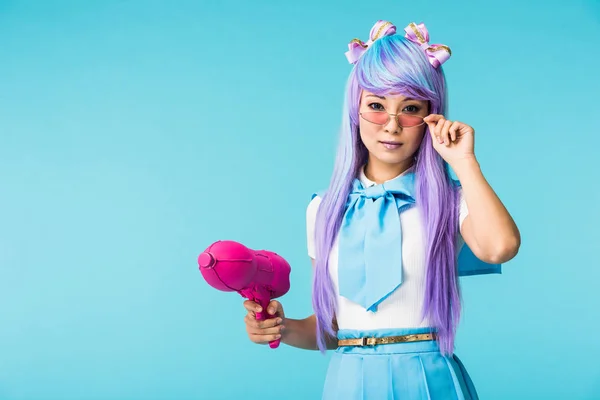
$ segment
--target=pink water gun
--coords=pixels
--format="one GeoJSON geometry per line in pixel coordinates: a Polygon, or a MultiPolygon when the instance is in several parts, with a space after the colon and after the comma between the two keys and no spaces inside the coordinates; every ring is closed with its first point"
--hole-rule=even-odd
{"type": "MultiPolygon", "coordinates": [[[[261,305],[262,311],[256,314],[257,321],[275,317],[267,314],[267,307],[271,300],[280,297],[287,293],[290,287],[289,277],[291,270],[290,265],[280,256],[276,253],[264,250],[253,250],[235,241],[216,241],[198,256],[198,261],[200,272],[208,284],[214,288],[223,291],[236,291],[242,296],[261,305]]],[[[280,343],[280,339],[269,342],[270,348],[277,348],[280,343]]]]}

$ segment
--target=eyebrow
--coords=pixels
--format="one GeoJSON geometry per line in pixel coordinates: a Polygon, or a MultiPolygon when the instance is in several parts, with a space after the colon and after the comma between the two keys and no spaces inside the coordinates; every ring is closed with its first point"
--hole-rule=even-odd
{"type": "MultiPolygon", "coordinates": [[[[375,97],[383,100],[387,99],[383,96],[380,96],[372,94],[368,94],[370,95],[366,95],[365,97],[375,97]]],[[[412,98],[406,98],[402,101],[404,102],[415,101],[420,101],[412,98]]]]}

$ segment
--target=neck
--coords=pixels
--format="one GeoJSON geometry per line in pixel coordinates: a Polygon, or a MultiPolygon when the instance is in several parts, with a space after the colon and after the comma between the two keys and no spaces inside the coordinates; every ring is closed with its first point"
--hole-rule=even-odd
{"type": "Polygon", "coordinates": [[[375,183],[380,184],[395,178],[410,168],[414,162],[412,158],[397,164],[392,164],[384,163],[374,158],[370,157],[364,171],[367,178],[375,183]]]}

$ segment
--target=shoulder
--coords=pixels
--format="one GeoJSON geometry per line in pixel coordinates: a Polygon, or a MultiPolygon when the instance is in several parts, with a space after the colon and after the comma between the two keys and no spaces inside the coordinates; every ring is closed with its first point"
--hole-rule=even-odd
{"type": "Polygon", "coordinates": [[[462,204],[464,201],[464,195],[462,187],[458,187],[454,190],[456,190],[457,199],[460,204],[462,204]]]}
{"type": "Polygon", "coordinates": [[[457,200],[458,204],[459,220],[460,226],[462,226],[462,224],[468,215],[469,211],[468,210],[467,204],[465,199],[462,187],[458,187],[457,190],[457,200]]]}
{"type": "Polygon", "coordinates": [[[316,218],[316,215],[319,207],[322,201],[322,196],[316,193],[314,194],[313,194],[311,199],[307,206],[306,213],[308,219],[313,220],[316,218]]]}
{"type": "Polygon", "coordinates": [[[319,206],[320,206],[322,199],[318,194],[313,194],[313,195],[307,207],[306,212],[306,219],[307,241],[308,253],[310,258],[314,260],[316,257],[315,232],[316,228],[316,218],[319,206]]]}

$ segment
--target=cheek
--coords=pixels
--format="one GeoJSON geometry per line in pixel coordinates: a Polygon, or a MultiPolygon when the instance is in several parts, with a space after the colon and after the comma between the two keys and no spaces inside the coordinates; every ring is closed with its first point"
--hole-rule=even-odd
{"type": "Polygon", "coordinates": [[[407,131],[407,138],[413,147],[414,146],[418,147],[421,143],[426,132],[426,127],[419,127],[411,131],[407,131]]]}
{"type": "Polygon", "coordinates": [[[373,141],[375,137],[377,132],[377,128],[371,124],[365,124],[361,122],[359,125],[360,136],[364,143],[365,142],[369,142],[373,141]]]}

